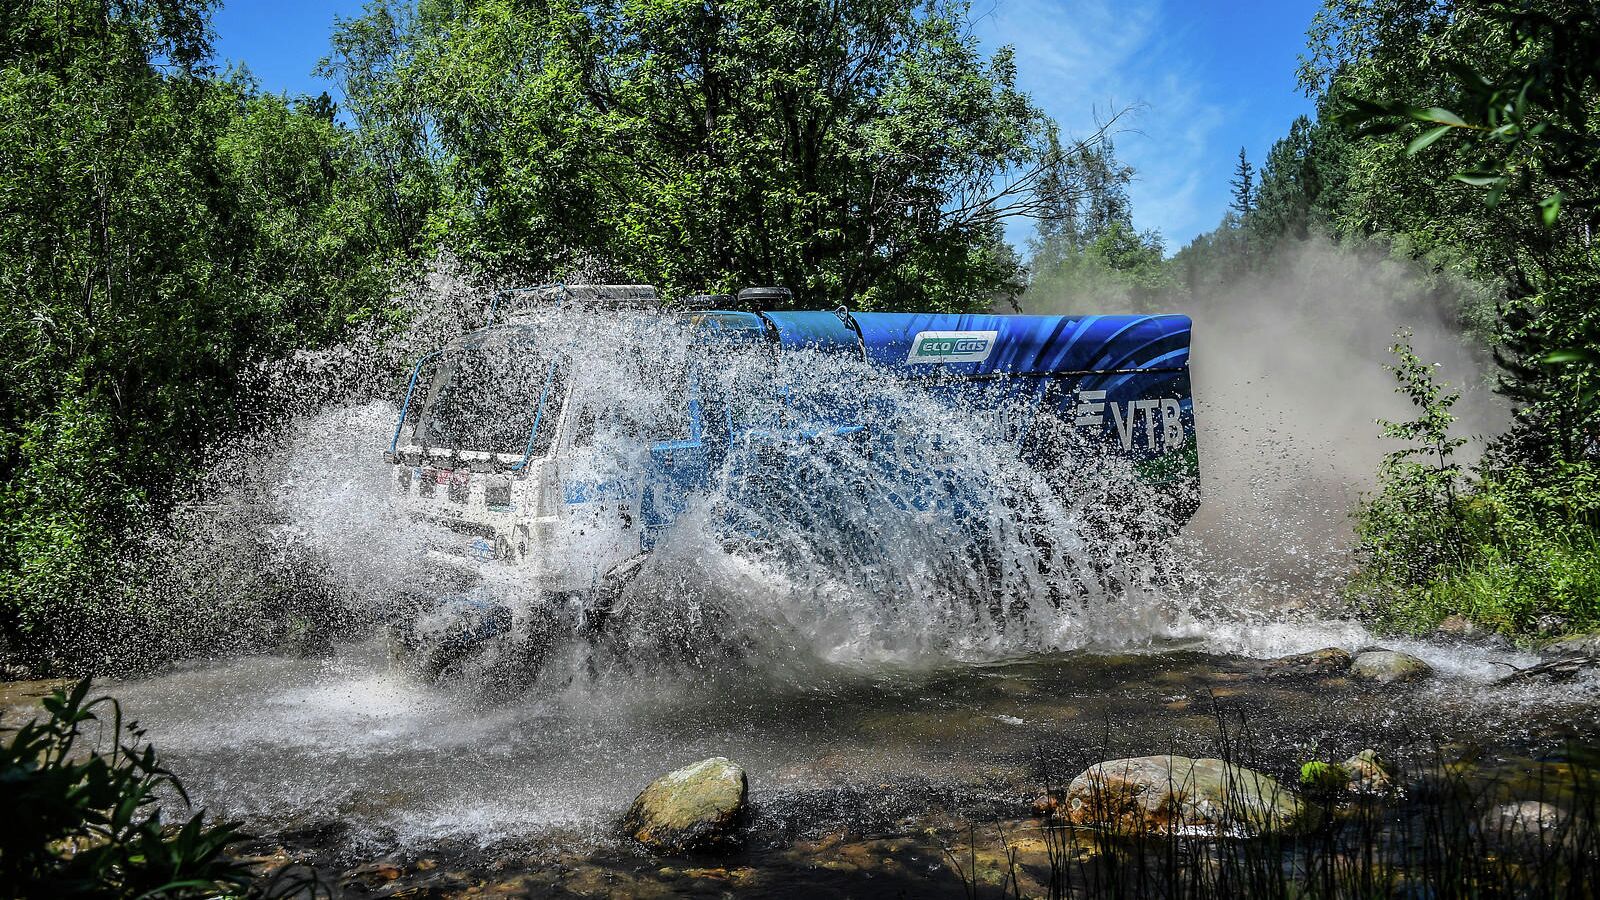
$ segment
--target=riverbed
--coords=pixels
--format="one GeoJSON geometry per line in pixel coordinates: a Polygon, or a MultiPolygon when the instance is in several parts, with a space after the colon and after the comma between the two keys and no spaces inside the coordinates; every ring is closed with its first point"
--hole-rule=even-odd
{"type": "Polygon", "coordinates": [[[1151,754],[1225,755],[1291,782],[1301,763],[1377,748],[1403,767],[1469,763],[1487,779],[1517,780],[1556,766],[1590,766],[1600,755],[1600,678],[1591,675],[1565,684],[1498,685],[1496,679],[1536,657],[1503,645],[1414,641],[1399,645],[1434,664],[1435,675],[1415,684],[1371,685],[1341,677],[1281,679],[1264,672],[1263,658],[1329,644],[1356,650],[1376,639],[1349,623],[1301,622],[989,661],[912,666],[835,666],[777,673],[735,667],[594,680],[492,703],[457,687],[428,685],[395,668],[377,643],[346,646],[323,658],[256,656],[190,664],[149,679],[102,684],[143,727],[198,806],[244,823],[264,861],[309,861],[353,895],[414,890],[441,895],[500,886],[510,893],[691,891],[863,895],[876,877],[911,895],[963,891],[944,848],[964,842],[993,856],[996,835],[1027,827],[1035,800],[1100,759],[1151,754]],[[663,772],[714,755],[730,757],[749,772],[752,813],[745,850],[729,858],[655,859],[619,834],[615,824],[637,792],[663,772]]]}

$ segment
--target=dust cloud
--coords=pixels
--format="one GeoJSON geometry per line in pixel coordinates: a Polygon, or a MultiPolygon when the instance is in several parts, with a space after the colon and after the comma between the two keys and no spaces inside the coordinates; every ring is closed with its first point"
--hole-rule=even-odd
{"type": "MultiPolygon", "coordinates": [[[[1186,313],[1194,319],[1192,373],[1200,452],[1203,504],[1184,535],[1201,583],[1219,604],[1271,617],[1303,607],[1323,612],[1337,606],[1339,586],[1352,565],[1352,513],[1363,493],[1372,490],[1381,458],[1399,445],[1382,437],[1378,419],[1401,420],[1415,417],[1387,366],[1396,329],[1408,329],[1419,356],[1437,364],[1437,377],[1463,394],[1456,408],[1458,434],[1475,439],[1462,451],[1469,459],[1509,421],[1504,401],[1491,391],[1492,360],[1468,325],[1492,309],[1495,287],[1463,281],[1375,244],[1351,247],[1318,236],[1283,245],[1259,271],[1223,286],[1201,285],[1154,300],[1127,298],[1134,311],[1186,313]]],[[[1106,294],[1098,289],[1091,296],[1025,295],[1022,310],[1029,313],[1109,312],[1106,294]]]]}

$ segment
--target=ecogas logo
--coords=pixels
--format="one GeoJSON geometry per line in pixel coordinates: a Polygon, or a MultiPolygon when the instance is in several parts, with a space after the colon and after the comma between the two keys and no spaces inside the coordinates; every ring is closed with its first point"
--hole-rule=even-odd
{"type": "Polygon", "coordinates": [[[986,360],[992,351],[997,331],[923,331],[914,336],[907,363],[937,363],[980,362],[986,360]]]}

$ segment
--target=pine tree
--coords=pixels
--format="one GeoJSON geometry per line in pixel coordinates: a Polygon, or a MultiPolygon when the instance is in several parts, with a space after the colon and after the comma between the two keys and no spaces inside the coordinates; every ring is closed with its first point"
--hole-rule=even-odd
{"type": "Polygon", "coordinates": [[[1231,181],[1233,197],[1230,207],[1238,216],[1241,221],[1253,210],[1255,202],[1254,170],[1248,160],[1245,148],[1241,147],[1234,177],[1231,181]]]}

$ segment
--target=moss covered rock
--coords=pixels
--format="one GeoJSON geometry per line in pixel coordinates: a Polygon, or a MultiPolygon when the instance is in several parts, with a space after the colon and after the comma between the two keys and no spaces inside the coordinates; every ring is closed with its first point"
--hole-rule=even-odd
{"type": "Polygon", "coordinates": [[[1542,649],[1547,658],[1557,658],[1575,656],[1582,656],[1600,659],[1600,631],[1590,633],[1571,635],[1551,642],[1542,649]]]}
{"type": "Polygon", "coordinates": [[[1303,799],[1267,775],[1217,759],[1162,755],[1107,761],[1088,768],[1069,785],[1064,804],[1069,821],[1077,824],[1105,826],[1128,832],[1179,832],[1218,836],[1253,836],[1309,830],[1321,823],[1324,813],[1320,807],[1303,799]]]}
{"type": "Polygon", "coordinates": [[[738,845],[741,838],[740,828],[746,812],[748,797],[748,779],[743,769],[726,758],[713,757],[669,773],[652,782],[635,800],[623,821],[623,829],[634,839],[658,852],[677,853],[730,848],[738,845]]]}
{"type": "Polygon", "coordinates": [[[1351,779],[1351,773],[1341,765],[1319,761],[1311,761],[1302,765],[1299,778],[1301,789],[1309,796],[1324,800],[1333,800],[1346,789],[1351,779]]]}

